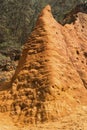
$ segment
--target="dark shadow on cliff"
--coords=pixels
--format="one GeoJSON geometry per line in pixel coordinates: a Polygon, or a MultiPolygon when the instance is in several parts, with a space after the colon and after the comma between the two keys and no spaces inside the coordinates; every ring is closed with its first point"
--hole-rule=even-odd
{"type": "Polygon", "coordinates": [[[65,14],[63,21],[62,25],[63,23],[63,25],[68,24],[74,23],[77,17],[77,13],[79,12],[86,13],[87,15],[87,2],[83,3],[80,4],[75,6],[69,13],[65,14]]]}

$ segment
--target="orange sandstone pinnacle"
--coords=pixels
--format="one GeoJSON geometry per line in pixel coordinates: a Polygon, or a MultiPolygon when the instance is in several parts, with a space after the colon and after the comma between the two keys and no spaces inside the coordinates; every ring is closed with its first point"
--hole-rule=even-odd
{"type": "Polygon", "coordinates": [[[24,48],[17,68],[13,77],[11,81],[12,90],[15,92],[15,91],[19,91],[23,89],[27,92],[26,96],[26,100],[30,101],[28,108],[33,110],[31,111],[33,111],[31,115],[32,119],[30,120],[38,121],[42,121],[49,120],[58,119],[59,116],[62,116],[72,112],[73,109],[78,106],[80,101],[81,103],[87,102],[86,100],[83,102],[83,98],[85,98],[87,93],[86,86],[87,88],[87,53],[87,14],[79,13],[78,12],[78,17],[74,24],[73,23],[69,25],[67,24],[64,26],[60,25],[53,17],[51,13],[51,8],[48,4],[42,11],[37,21],[36,26],[34,30],[31,34],[27,42],[24,46],[24,48]]]}

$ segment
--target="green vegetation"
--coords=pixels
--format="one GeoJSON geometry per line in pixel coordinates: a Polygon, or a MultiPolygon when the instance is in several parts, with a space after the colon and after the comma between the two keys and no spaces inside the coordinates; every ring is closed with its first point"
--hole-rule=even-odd
{"type": "Polygon", "coordinates": [[[64,16],[67,13],[75,6],[78,4],[86,2],[87,0],[55,0],[0,0],[0,44],[6,42],[10,45],[10,41],[14,43],[19,43],[17,44],[21,45],[25,42],[34,26],[38,15],[42,8],[48,4],[50,4],[52,7],[52,11],[54,15],[54,16],[58,21],[62,23],[64,16]]]}

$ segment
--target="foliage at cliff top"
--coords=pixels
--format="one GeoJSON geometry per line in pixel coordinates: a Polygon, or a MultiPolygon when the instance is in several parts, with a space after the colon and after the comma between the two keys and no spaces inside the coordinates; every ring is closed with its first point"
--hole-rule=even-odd
{"type": "Polygon", "coordinates": [[[25,42],[34,26],[38,15],[42,8],[48,4],[50,4],[51,5],[53,14],[56,19],[61,23],[63,22],[64,16],[65,15],[71,11],[75,6],[81,3],[83,3],[87,2],[87,0],[0,0],[0,43],[2,43],[7,42],[8,44],[12,42],[15,43],[19,43],[20,45],[24,43],[26,43],[25,42]]]}

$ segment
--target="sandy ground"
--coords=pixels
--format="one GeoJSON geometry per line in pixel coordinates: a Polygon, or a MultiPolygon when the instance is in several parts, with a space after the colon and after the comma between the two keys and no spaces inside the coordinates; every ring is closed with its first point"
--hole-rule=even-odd
{"type": "Polygon", "coordinates": [[[22,124],[18,124],[17,122],[15,123],[13,123],[11,118],[9,117],[7,113],[0,113],[0,130],[87,130],[87,106],[83,106],[79,109],[78,110],[78,111],[68,116],[60,118],[59,119],[58,121],[50,122],[48,122],[41,124],[38,123],[37,125],[28,125],[26,126],[22,124]]]}

